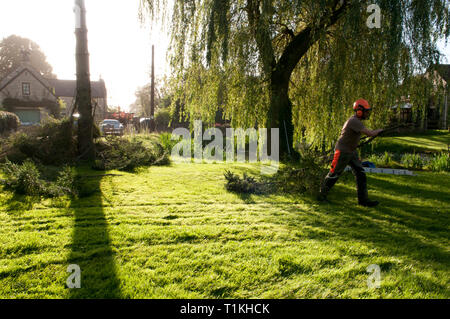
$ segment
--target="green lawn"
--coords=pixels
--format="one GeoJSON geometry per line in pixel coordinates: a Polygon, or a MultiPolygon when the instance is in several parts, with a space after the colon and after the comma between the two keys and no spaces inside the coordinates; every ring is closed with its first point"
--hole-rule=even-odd
{"type": "Polygon", "coordinates": [[[450,140],[450,132],[445,130],[430,130],[422,133],[412,133],[399,136],[387,136],[378,137],[373,143],[373,149],[371,144],[365,148],[369,150],[371,149],[375,152],[382,152],[386,151],[391,152],[405,153],[432,152],[437,152],[449,150],[450,140]]]}
{"type": "MultiPolygon", "coordinates": [[[[108,171],[122,176],[86,177],[81,198],[74,200],[66,198],[42,200],[0,192],[0,298],[74,298],[111,297],[136,298],[449,298],[450,258],[449,246],[450,174],[422,173],[418,176],[368,175],[369,190],[372,198],[382,201],[378,208],[363,208],[356,205],[354,180],[347,177],[340,181],[330,195],[331,204],[319,204],[307,197],[278,194],[242,196],[226,192],[223,170],[259,172],[257,165],[193,164],[175,164],[171,166],[141,169],[137,174],[108,171]],[[82,276],[80,289],[66,289],[67,269],[69,264],[79,264],[82,276]],[[381,266],[381,289],[368,289],[366,269],[371,263],[381,266]]],[[[100,173],[80,168],[77,174],[91,176],[100,173]]]]}

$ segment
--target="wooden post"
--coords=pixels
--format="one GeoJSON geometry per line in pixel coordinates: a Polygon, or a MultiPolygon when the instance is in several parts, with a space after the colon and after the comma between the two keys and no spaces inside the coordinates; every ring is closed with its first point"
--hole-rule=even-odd
{"type": "Polygon", "coordinates": [[[77,78],[76,101],[80,116],[78,122],[78,150],[81,159],[90,160],[94,159],[95,151],[94,152],[93,133],[93,120],[91,98],[91,85],[90,80],[88,42],[87,38],[86,15],[84,0],[75,0],[76,30],[75,28],[76,42],[76,74],[77,78]]]}

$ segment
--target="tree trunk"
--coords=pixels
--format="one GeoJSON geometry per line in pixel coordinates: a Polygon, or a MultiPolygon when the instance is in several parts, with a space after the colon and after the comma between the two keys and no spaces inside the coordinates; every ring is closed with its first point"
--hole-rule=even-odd
{"type": "Polygon", "coordinates": [[[87,35],[86,20],[84,1],[79,1],[75,3],[80,7],[80,24],[75,32],[76,36],[76,59],[77,81],[77,94],[76,98],[78,109],[80,116],[78,122],[78,150],[81,159],[90,160],[94,159],[95,153],[93,139],[93,120],[91,98],[91,87],[89,69],[89,59],[87,35]]]}
{"type": "MultiPolygon", "coordinates": [[[[292,120],[292,104],[288,96],[289,82],[290,74],[282,76],[274,72],[271,77],[270,94],[270,104],[268,120],[268,124],[270,128],[279,128],[279,150],[281,158],[291,157],[296,155],[296,152],[293,148],[293,144],[294,128],[292,120]]],[[[271,138],[269,132],[269,139],[271,138]]],[[[270,146],[270,139],[269,144],[270,146]]]]}
{"type": "MultiPolygon", "coordinates": [[[[292,104],[288,95],[290,79],[295,68],[302,57],[306,54],[309,49],[319,38],[322,33],[337,22],[342,17],[349,6],[347,1],[335,0],[330,15],[323,17],[317,26],[309,26],[304,28],[301,32],[294,36],[283,52],[277,63],[273,63],[274,60],[272,52],[267,58],[263,59],[266,72],[270,69],[270,105],[268,117],[268,122],[269,128],[279,128],[279,135],[280,139],[279,143],[280,157],[283,158],[289,157],[294,158],[298,157],[298,153],[293,148],[293,142],[294,130],[292,112],[292,104]]],[[[266,34],[266,41],[261,41],[260,47],[263,48],[263,44],[269,41],[266,34]]],[[[269,133],[269,144],[271,139],[269,133]]],[[[265,50],[261,49],[262,53],[265,50]]]]}

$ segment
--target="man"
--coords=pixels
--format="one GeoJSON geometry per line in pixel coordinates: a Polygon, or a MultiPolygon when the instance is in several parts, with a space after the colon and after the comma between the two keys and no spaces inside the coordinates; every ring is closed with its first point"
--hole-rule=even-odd
{"type": "Polygon", "coordinates": [[[361,121],[369,119],[371,111],[371,107],[367,101],[363,99],[359,99],[354,103],[353,107],[355,114],[345,122],[339,138],[335,147],[335,152],[331,168],[322,185],[318,199],[320,201],[326,200],[326,196],[348,164],[351,168],[356,178],[358,201],[359,205],[370,207],[378,206],[378,201],[372,201],[368,199],[368,195],[366,177],[364,170],[356,150],[360,140],[361,133],[371,137],[375,136],[382,132],[382,129],[374,130],[368,130],[361,121]]]}

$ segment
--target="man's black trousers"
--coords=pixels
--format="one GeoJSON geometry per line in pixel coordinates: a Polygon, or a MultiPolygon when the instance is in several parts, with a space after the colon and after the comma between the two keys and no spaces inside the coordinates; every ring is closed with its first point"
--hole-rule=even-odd
{"type": "Polygon", "coordinates": [[[356,179],[357,189],[358,202],[361,203],[368,201],[367,180],[366,175],[363,167],[356,151],[350,153],[342,152],[336,149],[331,167],[331,168],[322,185],[321,192],[322,196],[326,196],[331,188],[332,188],[337,181],[339,177],[344,171],[348,164],[351,168],[353,173],[356,179]]]}

